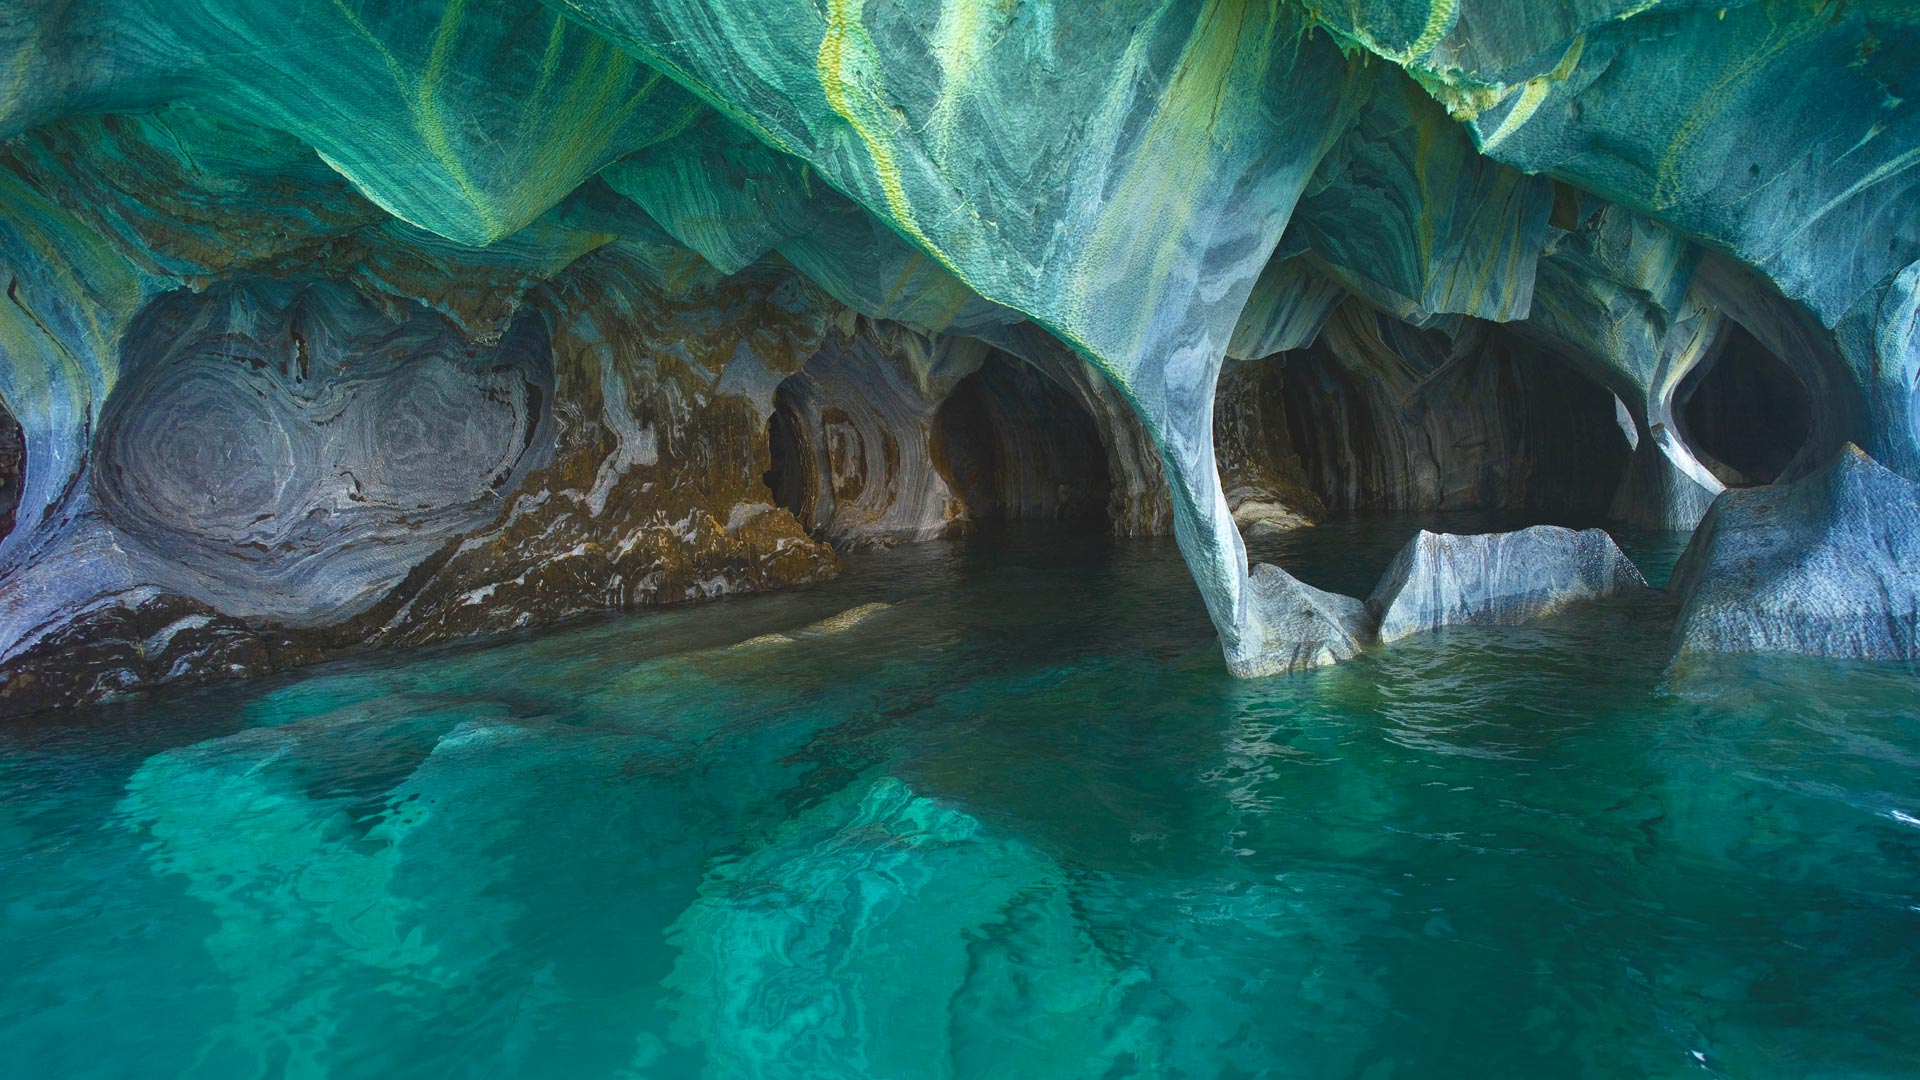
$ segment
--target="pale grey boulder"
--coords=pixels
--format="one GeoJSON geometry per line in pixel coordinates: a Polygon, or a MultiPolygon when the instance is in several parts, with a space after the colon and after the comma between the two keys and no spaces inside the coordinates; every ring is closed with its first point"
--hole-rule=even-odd
{"type": "Polygon", "coordinates": [[[1599,529],[1576,531],[1556,526],[1536,526],[1514,532],[1476,535],[1454,535],[1421,531],[1403,549],[1385,573],[1368,602],[1382,643],[1450,625],[1520,625],[1578,603],[1650,591],[1642,575],[1607,533],[1599,529]]]}
{"type": "Polygon", "coordinates": [[[1350,659],[1366,648],[1448,625],[1519,625],[1579,603],[1626,595],[1655,595],[1638,570],[1607,533],[1596,528],[1580,532],[1553,526],[1539,526],[1515,532],[1467,536],[1421,532],[1396,556],[1368,601],[1316,589],[1272,565],[1255,565],[1248,576],[1257,632],[1244,636],[1227,651],[1231,670],[1241,677],[1269,676],[1319,667],[1350,659]]]}
{"type": "Polygon", "coordinates": [[[1325,666],[1353,657],[1373,641],[1373,620],[1362,600],[1308,586],[1276,566],[1256,563],[1248,574],[1248,594],[1253,603],[1253,617],[1246,620],[1253,632],[1244,634],[1227,651],[1230,670],[1238,677],[1264,677],[1325,666]]]}
{"type": "Polygon", "coordinates": [[[1676,659],[1695,653],[1778,652],[1837,657],[1911,660],[1920,657],[1920,485],[1892,472],[1849,443],[1831,464],[1790,484],[1726,491],[1715,500],[1676,567],[1671,588],[1681,605],[1673,639],[1676,659]]]}

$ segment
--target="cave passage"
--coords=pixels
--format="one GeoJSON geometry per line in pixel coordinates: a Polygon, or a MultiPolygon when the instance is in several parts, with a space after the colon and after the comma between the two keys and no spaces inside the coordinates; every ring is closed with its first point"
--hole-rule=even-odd
{"type": "Polygon", "coordinates": [[[862,353],[827,353],[778,386],[767,425],[769,468],[761,475],[773,504],[790,511],[812,535],[836,544],[931,538],[1017,522],[1061,522],[1092,530],[1109,529],[1112,485],[1106,448],[1087,409],[1024,361],[996,351],[943,395],[928,395],[862,353]]]}
{"type": "Polygon", "coordinates": [[[1379,378],[1351,370],[1322,347],[1289,357],[1283,378],[1270,391],[1282,395],[1286,430],[1308,485],[1331,511],[1526,510],[1574,520],[1603,517],[1625,472],[1630,448],[1617,420],[1615,399],[1594,381],[1545,358],[1497,347],[1437,372],[1402,396],[1379,378]]]}
{"type": "Polygon", "coordinates": [[[966,511],[964,520],[976,528],[1021,521],[1060,521],[1091,529],[1105,529],[1110,521],[1108,502],[1112,488],[1106,453],[1090,415],[1058,387],[1022,361],[994,352],[979,370],[960,381],[935,412],[931,438],[933,458],[966,511]]]}
{"type": "Polygon", "coordinates": [[[810,521],[816,493],[811,479],[815,468],[803,425],[798,416],[793,391],[784,383],[776,390],[773,411],[768,420],[768,436],[770,468],[762,475],[776,505],[789,511],[801,522],[810,521]]]}
{"type": "Polygon", "coordinates": [[[1748,487],[1774,483],[1808,440],[1813,421],[1807,389],[1795,372],[1739,324],[1730,322],[1709,358],[1689,374],[1679,390],[1676,414],[1683,439],[1714,475],[1729,487],[1748,487]]]}

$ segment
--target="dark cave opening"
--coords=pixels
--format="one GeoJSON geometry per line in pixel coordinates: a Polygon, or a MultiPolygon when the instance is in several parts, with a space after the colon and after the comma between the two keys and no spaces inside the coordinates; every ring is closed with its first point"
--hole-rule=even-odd
{"type": "Polygon", "coordinates": [[[776,390],[773,410],[767,422],[767,431],[770,467],[762,476],[776,506],[788,510],[806,527],[810,524],[816,495],[813,455],[789,385],[784,383],[776,390]]]}
{"type": "Polygon", "coordinates": [[[24,486],[26,465],[26,450],[23,430],[4,402],[0,402],[0,540],[12,533],[24,486]]]}
{"type": "Polygon", "coordinates": [[[1552,359],[1496,340],[1485,352],[1446,366],[1403,394],[1368,372],[1353,371],[1320,346],[1290,356],[1280,386],[1289,441],[1308,486],[1331,511],[1527,510],[1569,521],[1604,517],[1625,473],[1631,450],[1617,419],[1615,398],[1598,384],[1552,359]]]}
{"type": "Polygon", "coordinates": [[[1739,324],[1729,322],[1709,357],[1685,378],[1677,394],[1674,414],[1686,444],[1710,471],[1728,487],[1760,486],[1776,481],[1809,439],[1813,420],[1808,391],[1796,373],[1739,324]]]}
{"type": "Polygon", "coordinates": [[[1062,521],[1091,529],[1108,527],[1111,481],[1106,452],[1092,419],[1082,406],[1025,362],[994,352],[980,369],[960,381],[935,412],[931,440],[932,457],[965,509],[966,520],[975,527],[1021,521],[1062,521]]]}

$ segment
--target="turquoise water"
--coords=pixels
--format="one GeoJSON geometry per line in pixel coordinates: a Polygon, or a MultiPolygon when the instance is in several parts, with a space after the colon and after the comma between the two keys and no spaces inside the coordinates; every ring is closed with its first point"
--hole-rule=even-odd
{"type": "MultiPolygon", "coordinates": [[[[1038,535],[864,553],[830,586],[623,618],[496,645],[413,654],[0,729],[0,1077],[1443,1077],[1891,1077],[1920,1070],[1920,680],[1903,670],[1764,659],[1679,688],[1662,685],[1669,611],[1659,605],[1601,607],[1524,630],[1450,630],[1306,676],[1246,683],[1227,678],[1196,593],[1172,545],[1038,535]],[[892,605],[846,625],[731,647],[875,602],[892,605]]],[[[1394,518],[1325,528],[1265,546],[1314,583],[1363,593],[1413,525],[1394,518]]],[[[1629,541],[1657,578],[1676,554],[1673,537],[1629,541]]]]}

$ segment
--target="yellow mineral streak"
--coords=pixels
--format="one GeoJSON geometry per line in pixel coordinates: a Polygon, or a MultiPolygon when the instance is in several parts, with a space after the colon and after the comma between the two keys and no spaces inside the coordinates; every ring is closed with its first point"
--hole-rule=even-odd
{"type": "Polygon", "coordinates": [[[1519,99],[1494,132],[1482,141],[1480,146],[1482,153],[1490,153],[1533,117],[1556,83],[1564,82],[1576,69],[1584,49],[1585,35],[1576,35],[1555,67],[1545,74],[1528,80],[1523,85],[1519,99]]]}
{"type": "Polygon", "coordinates": [[[1773,9],[1766,13],[1772,25],[1760,47],[1727,71],[1701,95],[1674,132],[1655,167],[1655,182],[1650,209],[1657,214],[1671,209],[1681,196],[1686,153],[1725,108],[1742,97],[1729,89],[1736,84],[1754,77],[1789,49],[1822,33],[1826,27],[1826,19],[1817,13],[1809,12],[1797,20],[1784,23],[1773,22],[1773,9]]]}

